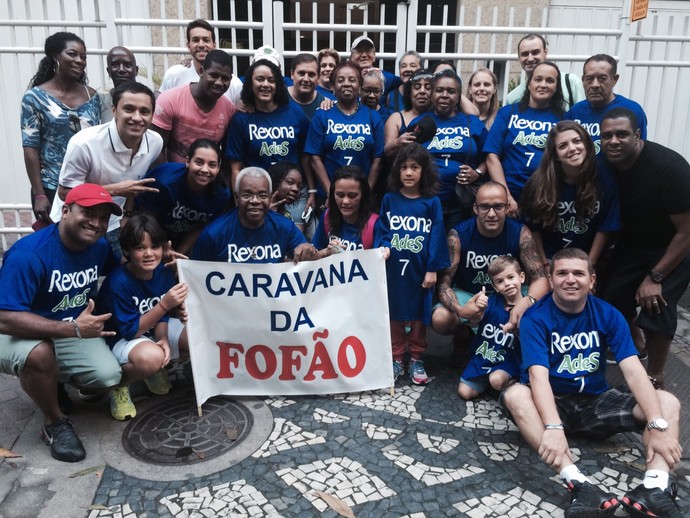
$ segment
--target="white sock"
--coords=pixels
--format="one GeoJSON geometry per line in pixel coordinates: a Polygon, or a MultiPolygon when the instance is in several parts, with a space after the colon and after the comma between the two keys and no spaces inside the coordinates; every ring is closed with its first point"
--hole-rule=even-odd
{"type": "Polygon", "coordinates": [[[590,482],[588,478],[579,470],[575,464],[571,464],[562,469],[560,473],[560,477],[564,480],[566,484],[572,481],[583,482],[590,482]]]}
{"type": "Polygon", "coordinates": [[[669,473],[661,470],[649,470],[645,472],[643,482],[644,488],[658,488],[664,490],[668,487],[669,477],[669,473]]]}

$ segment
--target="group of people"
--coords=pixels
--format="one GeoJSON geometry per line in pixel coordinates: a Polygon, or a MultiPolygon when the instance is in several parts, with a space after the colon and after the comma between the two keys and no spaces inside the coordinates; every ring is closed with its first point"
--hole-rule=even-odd
{"type": "Polygon", "coordinates": [[[136,59],[125,47],[114,47],[106,57],[113,91],[98,93],[85,84],[86,48],[75,34],[59,32],[46,39],[45,55],[22,103],[22,136],[37,227],[48,227],[20,240],[6,253],[0,277],[0,365],[3,372],[15,374],[46,417],[42,433],[57,460],[80,461],[86,454],[65,413],[70,401],[58,382],[75,384],[86,398],[107,389],[114,418],[127,419],[137,414],[126,386],[142,378],[153,394],[165,394],[171,389],[163,367],[187,349],[184,302],[188,290],[162,265],[164,257],[251,263],[314,260],[345,251],[382,247],[386,261],[394,379],[407,371],[413,384],[430,382],[423,360],[428,326],[451,339],[465,361],[457,393],[469,400],[491,387],[501,392],[500,402],[542,459],[559,472],[573,495],[566,516],[613,515],[620,504],[636,516],[681,516],[667,474],[679,460],[678,401],[664,389],[663,370],[676,326],[676,306],[690,279],[690,166],[678,153],[646,139],[646,117],[640,105],[614,92],[618,76],[615,58],[599,53],[584,61],[582,78],[560,72],[541,36],[529,33],[518,44],[518,59],[527,77],[499,106],[496,75],[484,67],[471,74],[465,95],[453,63],[443,61],[426,70],[418,52],[408,51],[399,59],[400,77],[375,67],[375,43],[365,35],[353,40],[349,60],[333,49],[293,57],[289,77],[284,77],[281,56],[271,47],[260,47],[242,81],[233,73],[229,54],[216,49],[214,29],[202,19],[186,27],[191,65],[175,65],[166,74],[158,94],[136,81],[136,59]],[[597,438],[628,430],[642,430],[648,468],[643,483],[619,501],[593,485],[574,465],[564,432],[587,433],[597,438]],[[620,365],[631,392],[611,390],[604,379],[607,360],[620,365]],[[107,277],[97,293],[98,277],[107,277]]]}

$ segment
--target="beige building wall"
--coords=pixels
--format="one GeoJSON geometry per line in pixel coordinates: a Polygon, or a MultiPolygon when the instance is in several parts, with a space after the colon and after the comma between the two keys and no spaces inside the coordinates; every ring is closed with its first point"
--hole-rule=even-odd
{"type": "MultiPolygon", "coordinates": [[[[151,19],[164,18],[170,20],[190,20],[201,18],[208,20],[212,19],[212,10],[210,0],[200,0],[200,7],[198,12],[196,8],[196,0],[183,0],[181,13],[178,8],[178,0],[149,0],[149,8],[151,19]]],[[[153,47],[159,47],[166,46],[166,41],[168,47],[186,47],[186,25],[162,27],[154,25],[151,29],[153,47]],[[165,39],[163,34],[165,31],[165,39]]],[[[156,87],[160,86],[165,71],[164,56],[167,56],[169,65],[180,63],[186,56],[178,54],[156,54],[154,58],[154,73],[152,79],[156,87]]]]}

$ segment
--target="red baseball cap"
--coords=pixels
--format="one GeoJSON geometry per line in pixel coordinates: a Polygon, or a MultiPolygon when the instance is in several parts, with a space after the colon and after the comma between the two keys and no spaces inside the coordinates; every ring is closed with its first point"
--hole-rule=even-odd
{"type": "Polygon", "coordinates": [[[71,189],[68,193],[65,199],[65,205],[70,205],[75,203],[83,207],[90,207],[103,204],[110,204],[111,213],[121,217],[122,211],[120,206],[114,202],[112,196],[100,185],[89,183],[85,183],[71,189]]]}

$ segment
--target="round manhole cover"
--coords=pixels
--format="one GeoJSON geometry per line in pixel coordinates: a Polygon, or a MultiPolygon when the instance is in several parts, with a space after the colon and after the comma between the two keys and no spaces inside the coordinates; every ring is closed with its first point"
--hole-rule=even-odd
{"type": "Polygon", "coordinates": [[[122,436],[122,442],[125,449],[130,455],[145,462],[161,465],[184,465],[196,463],[222,455],[237,446],[249,433],[253,425],[252,413],[243,405],[226,397],[215,397],[204,403],[202,416],[198,418],[195,397],[185,397],[164,402],[144,412],[128,424],[122,436]]]}

